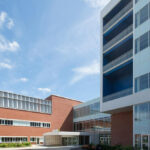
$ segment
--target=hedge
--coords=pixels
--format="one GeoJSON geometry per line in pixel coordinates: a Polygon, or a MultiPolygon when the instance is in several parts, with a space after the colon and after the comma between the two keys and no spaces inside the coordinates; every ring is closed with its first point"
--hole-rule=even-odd
{"type": "Polygon", "coordinates": [[[25,142],[23,143],[0,143],[0,147],[6,148],[11,147],[24,147],[31,146],[31,143],[29,142],[25,142]]]}

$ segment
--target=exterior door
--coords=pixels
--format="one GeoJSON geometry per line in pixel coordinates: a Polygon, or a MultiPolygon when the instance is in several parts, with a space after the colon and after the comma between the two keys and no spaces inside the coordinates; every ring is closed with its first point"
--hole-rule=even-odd
{"type": "Polygon", "coordinates": [[[37,140],[37,144],[40,144],[39,139],[38,137],[37,140]]]}

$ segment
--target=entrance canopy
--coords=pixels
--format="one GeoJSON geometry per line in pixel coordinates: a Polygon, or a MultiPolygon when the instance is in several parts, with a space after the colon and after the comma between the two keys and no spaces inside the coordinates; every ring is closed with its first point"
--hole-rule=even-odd
{"type": "Polygon", "coordinates": [[[44,134],[44,145],[50,146],[51,145],[78,145],[89,144],[90,137],[90,133],[84,132],[68,132],[56,131],[52,131],[54,132],[49,132],[44,134]]]}

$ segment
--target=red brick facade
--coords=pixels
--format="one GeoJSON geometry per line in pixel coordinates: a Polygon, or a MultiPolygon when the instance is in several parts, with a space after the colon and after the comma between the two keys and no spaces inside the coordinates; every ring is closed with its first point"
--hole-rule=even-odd
{"type": "Polygon", "coordinates": [[[112,145],[120,145],[127,146],[132,145],[133,137],[133,115],[132,111],[127,111],[129,112],[123,112],[115,114],[112,115],[112,125],[111,123],[112,127],[111,126],[112,133],[112,145]]]}
{"type": "Polygon", "coordinates": [[[57,96],[52,95],[52,96],[46,98],[52,100],[52,113],[51,115],[42,113],[31,112],[27,111],[17,110],[12,109],[0,108],[0,118],[10,119],[14,119],[32,121],[49,122],[51,123],[51,127],[49,128],[33,127],[13,126],[0,125],[0,136],[27,136],[29,142],[30,136],[42,136],[43,134],[44,133],[49,132],[55,129],[58,129],[64,131],[72,131],[73,129],[73,106],[80,104],[81,102],[57,96]]]}

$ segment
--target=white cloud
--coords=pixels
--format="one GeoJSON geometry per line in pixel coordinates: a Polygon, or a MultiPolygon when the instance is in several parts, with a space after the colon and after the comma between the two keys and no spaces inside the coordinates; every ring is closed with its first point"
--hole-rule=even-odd
{"type": "Polygon", "coordinates": [[[17,41],[14,41],[10,42],[9,40],[5,39],[5,36],[4,38],[1,34],[0,37],[0,51],[9,51],[14,52],[18,50],[20,46],[19,45],[17,41]]]}
{"type": "Polygon", "coordinates": [[[102,8],[109,2],[111,1],[109,0],[83,0],[86,2],[92,7],[95,8],[102,8]]]}
{"type": "Polygon", "coordinates": [[[24,77],[19,79],[19,80],[23,82],[27,82],[28,80],[28,79],[24,77]]]}
{"type": "Polygon", "coordinates": [[[43,93],[47,93],[51,92],[51,89],[49,88],[38,88],[38,91],[45,92],[43,93]]]}
{"type": "Polygon", "coordinates": [[[99,61],[93,61],[90,65],[78,67],[79,68],[74,68],[73,71],[75,74],[70,83],[73,84],[77,82],[87,76],[92,75],[98,75],[100,72],[100,66],[98,62],[99,61]]]}
{"type": "Polygon", "coordinates": [[[13,66],[7,63],[1,62],[0,63],[0,68],[7,69],[12,69],[13,67],[13,66]]]}
{"type": "Polygon", "coordinates": [[[8,29],[12,29],[12,28],[14,25],[14,23],[12,19],[10,17],[8,20],[7,27],[8,29]]]}
{"type": "Polygon", "coordinates": [[[10,18],[6,12],[2,11],[1,13],[0,11],[0,27],[1,29],[4,25],[5,26],[9,29],[12,29],[13,25],[14,27],[14,22],[12,18],[10,18]]]}
{"type": "Polygon", "coordinates": [[[0,29],[2,27],[5,22],[7,15],[7,13],[5,12],[1,12],[0,15],[0,29]]]}

